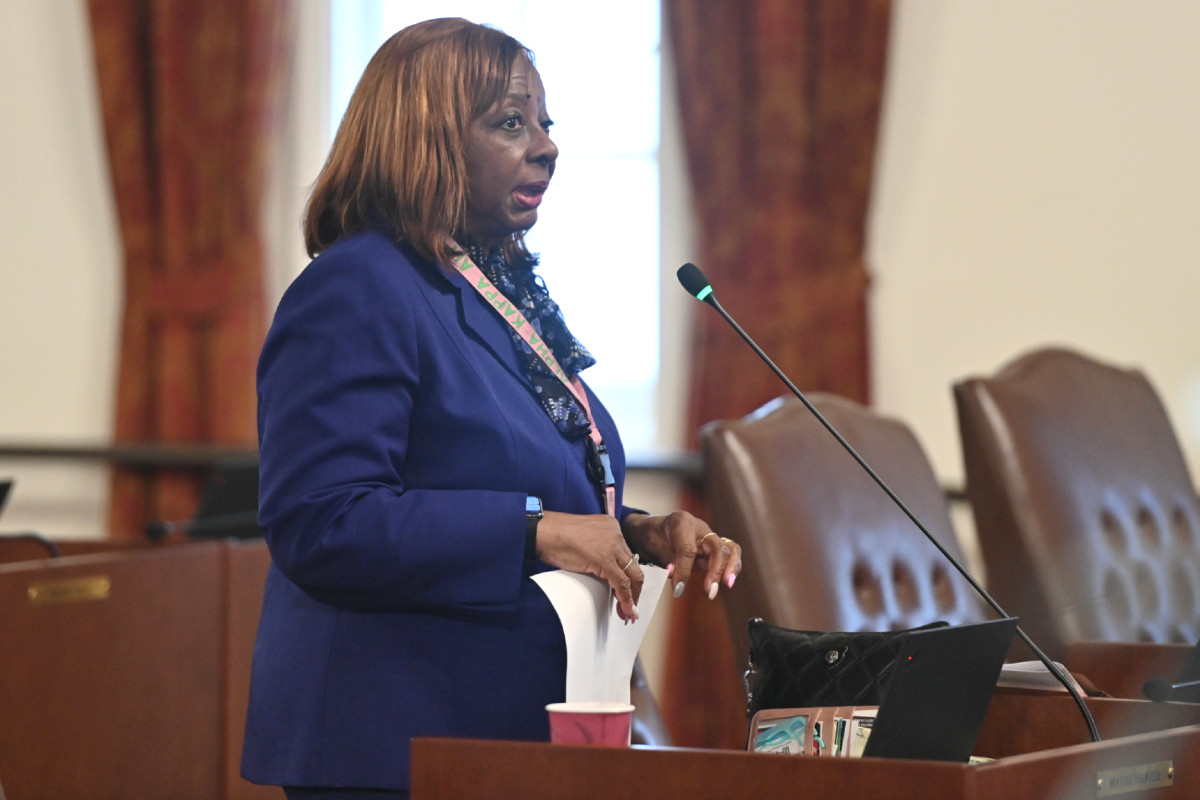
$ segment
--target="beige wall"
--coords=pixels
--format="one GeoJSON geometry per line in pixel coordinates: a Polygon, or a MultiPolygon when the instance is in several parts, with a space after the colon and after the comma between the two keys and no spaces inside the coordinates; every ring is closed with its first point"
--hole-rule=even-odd
{"type": "Polygon", "coordinates": [[[1119,363],[1140,366],[1161,391],[1196,474],[1200,467],[1200,160],[1200,4],[1173,0],[974,0],[903,0],[896,8],[882,144],[876,178],[869,256],[873,270],[872,347],[877,405],[912,422],[944,480],[958,482],[962,472],[950,383],[969,374],[992,371],[1020,351],[1048,342],[1066,344],[1119,363]]]}
{"type": "MultiPolygon", "coordinates": [[[[1164,394],[1194,469],[1200,469],[1200,337],[1191,312],[1200,294],[1200,147],[1200,48],[1200,4],[1164,0],[1117,2],[1113,0],[975,0],[898,0],[871,233],[873,364],[877,405],[911,422],[946,482],[958,482],[961,474],[950,383],[970,373],[990,370],[1025,348],[1053,340],[1144,368],[1164,394]]],[[[82,0],[0,0],[0,22],[9,46],[0,51],[0,81],[6,97],[5,125],[0,126],[0,215],[6,249],[0,295],[0,441],[104,441],[110,429],[119,291],[119,256],[91,73],[82,0]]],[[[33,527],[54,535],[99,535],[103,526],[104,476],[101,470],[51,468],[0,460],[0,475],[16,475],[19,487],[0,530],[33,527]]],[[[305,174],[276,184],[284,227],[296,219],[294,208],[321,155],[299,140],[284,158],[305,174]]],[[[675,298],[674,267],[691,255],[664,251],[664,295],[675,298]]],[[[297,120],[319,120],[323,109],[294,108],[297,120]]],[[[281,257],[285,270],[298,258],[295,246],[281,257]]],[[[306,44],[305,69],[317,72],[306,44]]],[[[672,375],[676,398],[684,374],[672,375]]]]}
{"type": "MultiPolygon", "coordinates": [[[[0,90],[5,100],[0,128],[0,230],[5,252],[0,270],[0,443],[101,441],[107,437],[112,417],[112,393],[120,286],[118,240],[91,68],[90,40],[82,0],[0,0],[0,26],[6,42],[0,50],[0,90]]],[[[0,522],[0,531],[35,529],[58,535],[91,536],[101,533],[107,491],[102,470],[28,461],[0,461],[0,475],[17,478],[14,495],[0,522]]]]}

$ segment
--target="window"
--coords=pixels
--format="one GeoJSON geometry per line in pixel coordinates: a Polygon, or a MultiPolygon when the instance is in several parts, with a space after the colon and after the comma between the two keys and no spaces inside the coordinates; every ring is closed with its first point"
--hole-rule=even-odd
{"type": "Polygon", "coordinates": [[[573,332],[594,354],[598,363],[583,375],[618,421],[627,449],[637,451],[664,444],[657,418],[660,363],[660,17],[658,4],[637,0],[612,0],[604,4],[569,4],[556,0],[374,0],[358,3],[332,3],[331,90],[332,129],[336,127],[366,61],[389,35],[411,23],[435,16],[458,16],[499,27],[532,49],[546,88],[548,109],[555,123],[552,134],[561,151],[556,172],[536,225],[526,237],[531,250],[541,256],[540,272],[573,332]]]}

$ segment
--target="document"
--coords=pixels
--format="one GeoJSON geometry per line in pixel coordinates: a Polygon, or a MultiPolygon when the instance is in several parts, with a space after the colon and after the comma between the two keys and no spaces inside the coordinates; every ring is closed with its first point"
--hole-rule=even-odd
{"type": "Polygon", "coordinates": [[[645,579],[638,604],[639,620],[627,624],[617,615],[615,594],[607,583],[591,575],[560,570],[545,572],[532,576],[552,603],[563,627],[567,650],[567,674],[565,698],[566,702],[603,701],[629,702],[632,670],[637,653],[667,582],[666,569],[642,564],[645,579]]]}
{"type": "MultiPolygon", "coordinates": [[[[1024,661],[1026,662],[1004,663],[997,682],[998,687],[1037,689],[1062,692],[1068,691],[1041,661],[1024,661]]],[[[1058,662],[1053,662],[1082,697],[1086,692],[1064,665],[1058,662]]]]}
{"type": "Polygon", "coordinates": [[[856,711],[851,719],[849,728],[850,748],[849,753],[850,757],[861,757],[872,730],[877,709],[856,711]]]}

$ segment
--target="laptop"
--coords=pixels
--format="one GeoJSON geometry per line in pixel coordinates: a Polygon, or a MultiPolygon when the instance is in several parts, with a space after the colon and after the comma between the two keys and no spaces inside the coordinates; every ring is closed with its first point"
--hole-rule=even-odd
{"type": "Polygon", "coordinates": [[[964,762],[969,760],[984,719],[1002,667],[1018,625],[1018,618],[1005,618],[978,623],[915,631],[907,636],[863,751],[862,756],[964,762]]]}

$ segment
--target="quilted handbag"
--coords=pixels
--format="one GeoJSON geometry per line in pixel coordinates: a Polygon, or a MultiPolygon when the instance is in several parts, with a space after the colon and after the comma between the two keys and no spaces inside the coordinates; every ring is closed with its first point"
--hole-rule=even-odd
{"type": "Polygon", "coordinates": [[[946,622],[936,622],[913,629],[879,632],[819,632],[788,629],[754,618],[748,622],[750,643],[749,666],[744,677],[749,716],[762,709],[831,706],[880,705],[906,636],[912,631],[947,626],[946,622]]]}

